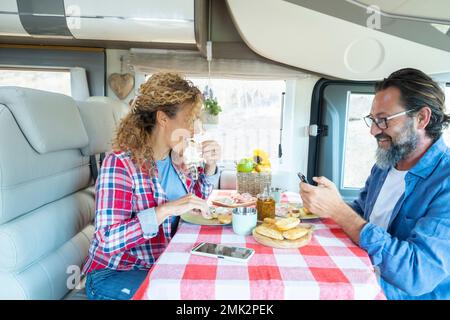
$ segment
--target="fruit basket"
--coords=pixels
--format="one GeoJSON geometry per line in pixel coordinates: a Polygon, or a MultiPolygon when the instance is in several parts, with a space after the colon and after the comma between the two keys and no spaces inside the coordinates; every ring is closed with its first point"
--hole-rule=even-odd
{"type": "Polygon", "coordinates": [[[271,184],[272,177],[271,172],[267,171],[268,172],[237,172],[237,192],[242,194],[243,193],[249,193],[253,196],[262,193],[266,186],[271,184]]]}
{"type": "Polygon", "coordinates": [[[271,166],[268,153],[260,149],[255,149],[253,152],[253,157],[245,158],[241,159],[237,166],[237,189],[238,193],[248,193],[255,197],[256,196],[264,191],[264,188],[268,185],[270,186],[272,177],[271,172],[271,166]]]}

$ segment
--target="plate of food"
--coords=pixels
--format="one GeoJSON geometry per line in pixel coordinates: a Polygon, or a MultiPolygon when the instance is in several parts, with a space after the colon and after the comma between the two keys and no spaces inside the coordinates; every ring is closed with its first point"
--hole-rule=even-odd
{"type": "MultiPolygon", "coordinates": [[[[298,217],[302,220],[319,219],[320,217],[316,215],[311,213],[307,208],[303,207],[299,209],[299,215],[298,217]]],[[[294,215],[298,214],[293,212],[290,214],[296,214],[294,215]]]]}
{"type": "Polygon", "coordinates": [[[320,217],[316,215],[311,213],[308,209],[302,206],[302,204],[296,203],[290,203],[288,204],[287,205],[287,209],[283,211],[282,210],[283,214],[279,214],[277,210],[277,216],[284,217],[292,217],[299,218],[302,220],[319,219],[320,217]]]}
{"type": "Polygon", "coordinates": [[[183,221],[193,224],[200,225],[219,226],[230,225],[232,218],[232,209],[220,207],[211,206],[210,211],[211,215],[207,218],[203,217],[201,214],[187,213],[180,216],[183,221]]]}
{"type": "Polygon", "coordinates": [[[288,217],[284,218],[265,218],[263,223],[254,228],[252,232],[254,239],[260,244],[276,248],[298,248],[307,245],[311,240],[314,228],[311,224],[300,223],[300,219],[293,217],[288,217]]]}
{"type": "Polygon", "coordinates": [[[218,197],[214,199],[211,201],[213,205],[220,207],[232,208],[243,207],[251,206],[256,204],[256,198],[252,196],[252,195],[248,193],[245,193],[241,194],[237,193],[230,196],[224,197],[218,197]]]}

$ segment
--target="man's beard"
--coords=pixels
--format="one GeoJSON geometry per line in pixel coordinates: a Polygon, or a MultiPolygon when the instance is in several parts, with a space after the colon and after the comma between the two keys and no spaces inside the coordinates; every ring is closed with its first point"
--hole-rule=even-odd
{"type": "Polygon", "coordinates": [[[376,136],[377,141],[381,139],[386,139],[390,140],[390,146],[387,150],[379,146],[376,151],[376,165],[382,169],[388,169],[396,165],[400,161],[404,159],[416,149],[419,140],[414,127],[414,123],[413,119],[409,119],[405,125],[402,131],[398,137],[394,140],[389,136],[382,133],[376,136]]]}

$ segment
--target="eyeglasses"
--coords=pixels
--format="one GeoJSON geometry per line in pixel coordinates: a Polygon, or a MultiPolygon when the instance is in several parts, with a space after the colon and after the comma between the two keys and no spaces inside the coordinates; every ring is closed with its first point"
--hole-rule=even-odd
{"type": "Polygon", "coordinates": [[[394,118],[400,117],[400,116],[408,114],[410,112],[415,111],[411,109],[412,110],[403,111],[395,114],[388,117],[380,118],[374,118],[370,115],[367,116],[363,118],[366,124],[369,128],[375,123],[375,124],[379,129],[383,130],[388,128],[388,121],[394,118]]]}

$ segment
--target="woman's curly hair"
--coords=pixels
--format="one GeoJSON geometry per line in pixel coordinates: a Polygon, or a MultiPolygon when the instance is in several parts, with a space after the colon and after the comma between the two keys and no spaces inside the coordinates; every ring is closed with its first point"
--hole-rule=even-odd
{"type": "Polygon", "coordinates": [[[113,140],[113,151],[130,152],[133,160],[140,166],[147,164],[150,168],[154,167],[153,151],[151,144],[151,136],[156,124],[156,117],[157,111],[162,111],[171,119],[175,117],[182,105],[188,105],[191,109],[190,117],[186,121],[193,121],[198,115],[203,103],[203,97],[201,91],[190,81],[185,79],[182,75],[172,72],[162,72],[154,74],[144,83],[140,87],[138,93],[131,103],[131,111],[123,118],[116,132],[115,138],[113,140]]]}

